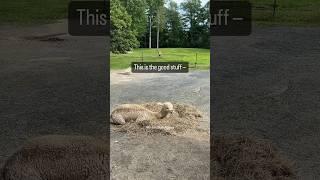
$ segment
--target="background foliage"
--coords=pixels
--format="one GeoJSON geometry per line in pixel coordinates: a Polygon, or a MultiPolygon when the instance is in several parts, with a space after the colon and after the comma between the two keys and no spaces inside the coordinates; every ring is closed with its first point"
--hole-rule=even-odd
{"type": "Polygon", "coordinates": [[[111,22],[112,28],[111,32],[112,38],[112,53],[124,53],[136,47],[145,48],[154,48],[158,45],[162,48],[209,48],[209,28],[208,24],[209,14],[209,4],[202,6],[200,0],[185,0],[183,3],[179,4],[172,0],[166,2],[163,0],[111,0],[111,22]],[[151,34],[151,42],[149,40],[151,34]]]}

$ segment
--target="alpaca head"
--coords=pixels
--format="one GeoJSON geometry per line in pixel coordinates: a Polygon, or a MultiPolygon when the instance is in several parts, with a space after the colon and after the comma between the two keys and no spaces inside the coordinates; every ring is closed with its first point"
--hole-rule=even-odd
{"type": "Polygon", "coordinates": [[[157,104],[162,106],[162,107],[161,111],[160,111],[162,115],[162,117],[166,117],[168,114],[172,114],[174,110],[173,105],[171,102],[166,102],[164,103],[159,103],[157,104]]]}

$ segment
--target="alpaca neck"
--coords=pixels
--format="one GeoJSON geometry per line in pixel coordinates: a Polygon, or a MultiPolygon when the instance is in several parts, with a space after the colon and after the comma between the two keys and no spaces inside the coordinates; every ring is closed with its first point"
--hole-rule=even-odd
{"type": "Polygon", "coordinates": [[[167,116],[168,113],[163,109],[161,109],[161,111],[155,114],[158,119],[161,119],[167,116]]]}

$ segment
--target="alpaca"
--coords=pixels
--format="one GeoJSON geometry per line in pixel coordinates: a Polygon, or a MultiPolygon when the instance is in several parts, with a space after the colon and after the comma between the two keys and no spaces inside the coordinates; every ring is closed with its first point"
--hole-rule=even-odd
{"type": "Polygon", "coordinates": [[[107,143],[89,136],[75,136],[53,135],[49,135],[36,138],[30,140],[21,148],[7,160],[2,170],[1,175],[2,180],[70,180],[105,180],[109,178],[109,147],[107,143]]]}
{"type": "Polygon", "coordinates": [[[113,110],[111,114],[111,123],[116,124],[122,125],[129,121],[135,121],[140,122],[145,120],[156,119],[162,119],[168,115],[169,114],[173,113],[173,107],[172,103],[168,102],[164,102],[166,103],[157,103],[162,106],[162,109],[158,112],[154,112],[140,105],[136,104],[126,104],[120,105],[113,110]]]}

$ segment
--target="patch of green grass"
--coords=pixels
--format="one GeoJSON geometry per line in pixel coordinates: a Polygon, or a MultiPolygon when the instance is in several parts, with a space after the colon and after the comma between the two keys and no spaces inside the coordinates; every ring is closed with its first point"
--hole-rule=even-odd
{"type": "Polygon", "coordinates": [[[277,7],[275,17],[273,17],[273,4],[274,0],[250,0],[253,6],[253,19],[256,24],[269,25],[283,25],[314,26],[320,26],[320,0],[277,0],[277,7]]]}
{"type": "Polygon", "coordinates": [[[160,48],[160,52],[161,56],[159,56],[156,49],[151,49],[139,48],[141,49],[136,49],[126,54],[115,54],[111,53],[111,60],[110,64],[112,69],[124,69],[130,67],[131,62],[141,62],[143,57],[143,62],[171,62],[175,61],[182,62],[189,62],[189,67],[195,67],[196,57],[197,55],[197,69],[208,69],[210,66],[210,49],[186,48],[160,48]]]}
{"type": "Polygon", "coordinates": [[[67,11],[69,0],[1,0],[0,7],[0,23],[7,23],[26,24],[49,23],[59,19],[67,18],[67,11]]]}

